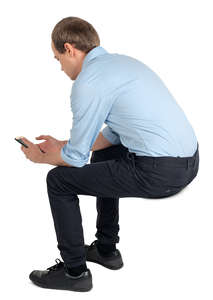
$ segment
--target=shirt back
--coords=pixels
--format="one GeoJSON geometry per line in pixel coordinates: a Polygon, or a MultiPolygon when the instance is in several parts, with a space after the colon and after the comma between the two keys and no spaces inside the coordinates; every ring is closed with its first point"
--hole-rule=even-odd
{"type": "MultiPolygon", "coordinates": [[[[85,115],[84,123],[81,127],[85,127],[85,136],[79,136],[79,139],[85,139],[82,143],[87,143],[89,148],[84,148],[86,152],[82,153],[80,144],[78,149],[81,154],[88,158],[88,152],[93,144],[103,124],[107,125],[103,130],[103,135],[113,144],[117,144],[121,143],[132,152],[139,156],[152,156],[156,157],[163,156],[184,157],[191,156],[195,153],[197,146],[197,139],[193,129],[183,111],[158,75],[142,62],[129,56],[115,53],[108,53],[103,47],[99,46],[91,50],[86,56],[82,65],[82,69],[74,83],[72,88],[71,101],[71,106],[73,109],[73,117],[78,119],[85,115]],[[93,99],[91,101],[87,100],[87,96],[93,99]],[[95,121],[91,121],[93,117],[95,121]]],[[[72,137],[71,135],[70,148],[72,143],[72,137]]]]}

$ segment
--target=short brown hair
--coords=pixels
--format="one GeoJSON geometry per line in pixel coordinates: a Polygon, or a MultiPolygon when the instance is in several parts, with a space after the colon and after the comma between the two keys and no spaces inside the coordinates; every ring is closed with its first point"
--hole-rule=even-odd
{"type": "Polygon", "coordinates": [[[92,25],[86,21],[80,18],[76,17],[67,17],[58,22],[55,26],[53,30],[51,35],[52,41],[56,49],[60,53],[65,53],[64,43],[68,43],[72,44],[77,49],[87,53],[95,47],[100,45],[100,39],[96,31],[92,25]]]}

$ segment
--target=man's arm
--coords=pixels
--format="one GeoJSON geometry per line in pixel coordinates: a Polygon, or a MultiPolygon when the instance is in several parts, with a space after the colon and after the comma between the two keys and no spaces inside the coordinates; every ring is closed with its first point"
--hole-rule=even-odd
{"type": "Polygon", "coordinates": [[[42,160],[41,163],[48,164],[55,166],[62,166],[75,167],[70,164],[68,164],[62,159],[61,154],[61,150],[59,150],[59,151],[51,153],[42,153],[42,157],[41,155],[42,160]]]}
{"type": "MultiPolygon", "coordinates": [[[[45,163],[56,166],[65,166],[72,167],[72,165],[66,163],[61,157],[60,151],[53,154],[46,154],[46,157],[44,153],[43,162],[44,163],[45,163]]],[[[95,151],[107,148],[112,146],[116,144],[112,144],[109,140],[105,138],[102,132],[100,132],[91,149],[91,151],[95,151]]],[[[107,135],[109,139],[112,139],[112,133],[110,132],[109,131],[108,127],[105,127],[103,131],[106,134],[111,134],[111,136],[107,135]]],[[[66,141],[61,141],[63,147],[66,143],[67,145],[68,140],[64,140],[66,141]]],[[[119,140],[118,137],[116,142],[118,145],[119,141],[119,140]]]]}
{"type": "MultiPolygon", "coordinates": [[[[95,151],[107,148],[121,143],[120,138],[115,132],[113,132],[109,126],[107,126],[102,130],[104,131],[100,132],[93,145],[90,151],[95,151]]],[[[66,143],[67,145],[68,140],[64,140],[66,141],[62,141],[62,142],[63,147],[66,143]]],[[[67,165],[69,164],[64,163],[67,165]]]]}
{"type": "MultiPolygon", "coordinates": [[[[103,136],[102,132],[100,132],[93,145],[90,151],[94,151],[99,150],[113,146],[115,144],[110,143],[109,140],[108,140],[103,136]]],[[[66,143],[67,145],[68,140],[64,140],[66,141],[61,141],[62,145],[62,148],[66,143]]]]}
{"type": "Polygon", "coordinates": [[[107,148],[113,146],[113,144],[108,141],[103,135],[102,132],[100,132],[91,149],[91,151],[95,151],[107,148]]]}
{"type": "Polygon", "coordinates": [[[91,150],[94,151],[99,150],[110,147],[114,145],[116,145],[121,144],[120,137],[117,133],[116,133],[108,126],[107,126],[102,130],[104,131],[100,132],[94,144],[93,145],[91,150]]]}
{"type": "MultiPolygon", "coordinates": [[[[59,153],[55,153],[55,155],[48,156],[44,157],[44,159],[43,163],[45,163],[57,166],[67,166],[72,167],[72,165],[66,163],[61,157],[60,152],[59,153]]],[[[115,144],[110,143],[103,135],[101,131],[91,149],[91,151],[95,151],[107,148],[112,146],[115,144]]],[[[69,141],[67,140],[63,141],[62,140],[62,145],[64,145],[69,141]]]]}
{"type": "Polygon", "coordinates": [[[101,127],[106,119],[110,111],[111,107],[111,102],[104,98],[100,91],[97,91],[96,87],[86,82],[84,84],[76,83],[76,81],[72,87],[71,102],[71,108],[73,115],[72,123],[72,127],[70,131],[70,138],[67,143],[61,149],[61,157],[66,163],[77,167],[81,167],[87,164],[88,160],[89,160],[90,152],[99,134],[101,127]]]}
{"type": "MultiPolygon", "coordinates": [[[[75,167],[71,165],[66,163],[61,157],[61,151],[50,154],[46,153],[43,154],[43,159],[42,163],[44,163],[56,166],[62,166],[75,167]]],[[[101,131],[91,149],[91,151],[93,151],[100,150],[108,147],[113,146],[103,135],[101,131]]],[[[63,147],[66,143],[67,145],[68,140],[64,140],[66,141],[61,141],[63,147]]]]}

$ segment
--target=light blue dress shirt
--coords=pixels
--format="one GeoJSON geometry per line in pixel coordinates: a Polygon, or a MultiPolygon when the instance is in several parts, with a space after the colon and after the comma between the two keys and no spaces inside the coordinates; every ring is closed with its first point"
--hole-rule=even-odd
{"type": "Polygon", "coordinates": [[[103,47],[99,46],[92,49],[84,58],[81,71],[78,75],[72,86],[71,95],[72,127],[70,131],[70,138],[61,150],[61,156],[64,161],[69,164],[76,167],[81,167],[88,163],[91,149],[104,123],[107,125],[102,132],[105,138],[115,145],[120,143],[139,156],[165,156],[182,157],[191,156],[195,153],[197,146],[197,139],[193,129],[181,108],[157,74],[142,62],[130,56],[107,52],[103,47]]]}

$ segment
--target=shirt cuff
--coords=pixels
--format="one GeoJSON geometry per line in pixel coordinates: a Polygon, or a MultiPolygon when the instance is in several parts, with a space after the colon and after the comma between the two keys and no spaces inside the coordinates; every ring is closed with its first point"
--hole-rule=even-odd
{"type": "Polygon", "coordinates": [[[66,163],[72,165],[70,166],[78,167],[82,167],[87,164],[88,160],[88,159],[83,161],[79,160],[76,160],[71,158],[67,155],[65,154],[64,147],[67,145],[65,145],[61,148],[60,155],[61,153],[61,157],[66,163]]]}
{"type": "Polygon", "coordinates": [[[102,131],[103,136],[111,143],[115,145],[118,144],[120,144],[121,143],[120,139],[121,138],[108,127],[110,126],[106,126],[102,131]]]}

